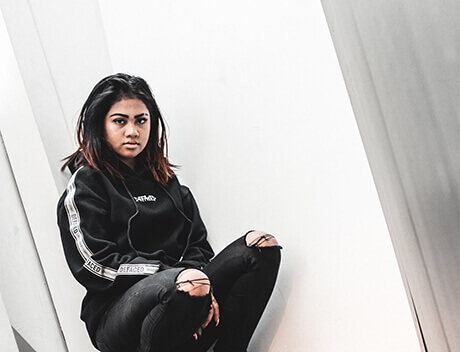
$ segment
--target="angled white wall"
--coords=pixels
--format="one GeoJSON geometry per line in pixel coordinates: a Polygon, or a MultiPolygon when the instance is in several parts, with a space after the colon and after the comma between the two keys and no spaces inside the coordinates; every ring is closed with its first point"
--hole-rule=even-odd
{"type": "Polygon", "coordinates": [[[2,225],[0,231],[1,244],[0,251],[0,292],[8,314],[10,324],[9,329],[14,328],[35,351],[64,352],[66,348],[44,275],[39,257],[37,253],[29,225],[8,158],[3,139],[0,134],[0,195],[0,221],[2,225]]]}
{"type": "Polygon", "coordinates": [[[0,341],[3,348],[8,351],[13,352],[19,352],[16,344],[11,326],[9,321],[7,312],[1,296],[0,294],[0,341]]]}
{"type": "MultiPolygon", "coordinates": [[[[43,271],[44,276],[32,275],[29,286],[39,285],[46,290],[18,292],[15,300],[13,288],[21,287],[21,277],[11,284],[2,282],[2,289],[8,289],[8,295],[5,299],[7,311],[15,313],[10,321],[32,347],[38,351],[94,351],[79,316],[80,306],[84,291],[71,276],[64,258],[56,222],[56,205],[60,193],[67,182],[67,175],[60,172],[61,159],[74,150],[73,129],[82,101],[88,93],[87,88],[112,70],[110,64],[97,2],[85,1],[74,3],[55,1],[15,1],[1,0],[0,4],[5,24],[1,28],[2,78],[0,86],[3,97],[8,97],[1,104],[0,130],[2,134],[7,155],[23,208],[9,217],[8,226],[15,228],[24,244],[17,249],[27,253],[28,264],[35,263],[34,270],[43,271]],[[27,311],[33,298],[46,303],[37,304],[34,311],[27,311]],[[30,233],[20,224],[25,222],[29,225],[30,233]]],[[[4,266],[1,277],[7,280],[14,280],[6,271],[4,266]]],[[[12,251],[1,260],[10,261],[16,252],[12,251]]],[[[10,214],[13,209],[3,210],[2,215],[10,214]]],[[[8,207],[8,202],[2,202],[2,208],[8,207]]],[[[12,241],[11,235],[3,240],[12,241]]]]}
{"type": "Polygon", "coordinates": [[[459,59],[459,3],[454,1],[387,1],[323,0],[323,4],[363,140],[379,193],[419,334],[421,348],[425,351],[451,352],[460,350],[460,332],[458,320],[460,313],[460,184],[459,180],[460,160],[459,59]]]}
{"type": "Polygon", "coordinates": [[[60,172],[61,160],[74,151],[74,126],[81,106],[88,93],[88,86],[94,85],[101,77],[111,72],[111,66],[97,2],[88,0],[71,3],[55,0],[40,1],[36,0],[1,0],[0,5],[24,84],[47,155],[52,173],[59,191],[65,188],[68,176],[60,172]]]}

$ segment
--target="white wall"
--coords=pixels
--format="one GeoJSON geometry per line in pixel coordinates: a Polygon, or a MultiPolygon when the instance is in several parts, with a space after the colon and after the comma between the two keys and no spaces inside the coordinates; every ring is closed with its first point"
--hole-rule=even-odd
{"type": "Polygon", "coordinates": [[[2,15],[0,23],[1,71],[0,91],[2,98],[1,102],[0,129],[3,139],[5,153],[2,157],[1,181],[6,190],[0,192],[2,255],[0,274],[0,287],[10,322],[32,348],[38,351],[93,351],[83,324],[79,319],[81,300],[85,292],[72,277],[65,261],[56,222],[56,206],[59,195],[66,183],[67,175],[60,172],[61,159],[74,150],[69,121],[73,120],[84,96],[88,94],[86,87],[111,70],[101,22],[97,12],[98,4],[91,1],[81,1],[73,4],[57,1],[0,0],[2,15]],[[8,169],[4,166],[7,159],[9,163],[8,169]]]}
{"type": "Polygon", "coordinates": [[[18,350],[13,334],[7,312],[0,294],[0,340],[1,344],[7,351],[14,352],[18,352],[18,350]]]}
{"type": "Polygon", "coordinates": [[[218,249],[250,228],[266,229],[276,234],[284,247],[281,274],[269,309],[251,346],[251,351],[417,351],[419,347],[395,257],[322,10],[320,2],[283,1],[185,1],[163,2],[138,1],[127,7],[124,1],[102,1],[101,8],[114,70],[141,75],[150,83],[170,127],[170,154],[173,162],[182,165],[179,174],[181,180],[192,188],[198,201],[213,244],[218,249]]]}
{"type": "Polygon", "coordinates": [[[335,33],[334,42],[382,204],[417,325],[423,350],[441,352],[460,351],[460,332],[458,318],[460,314],[460,181],[459,177],[460,160],[459,49],[460,24],[457,20],[460,8],[457,1],[438,2],[429,0],[384,1],[322,0],[330,28],[335,33]]]}
{"type": "MultiPolygon", "coordinates": [[[[1,244],[0,249],[0,291],[11,327],[36,350],[53,352],[62,351],[66,349],[60,326],[57,320],[55,309],[43,271],[41,262],[55,264],[59,256],[49,255],[55,248],[59,249],[59,243],[50,243],[45,237],[55,232],[55,222],[53,214],[46,211],[54,211],[54,200],[50,197],[56,190],[51,174],[45,174],[49,170],[43,148],[19,71],[3,18],[0,16],[0,46],[2,50],[0,70],[1,81],[0,86],[0,95],[8,99],[1,99],[0,106],[2,112],[0,119],[0,221],[2,225],[0,231],[1,244]],[[43,250],[41,260],[37,251],[37,246],[43,250]],[[46,246],[40,247],[45,242],[46,246]]],[[[56,270],[51,270],[57,278],[56,270]]],[[[60,284],[65,284],[65,280],[60,280],[60,284]]]]}

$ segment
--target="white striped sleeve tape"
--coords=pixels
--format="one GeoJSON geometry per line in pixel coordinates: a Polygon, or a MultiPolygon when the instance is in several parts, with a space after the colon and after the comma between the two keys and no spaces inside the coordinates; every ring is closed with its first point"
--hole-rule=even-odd
{"type": "Polygon", "coordinates": [[[100,264],[92,258],[93,253],[87,245],[82,231],[80,225],[81,222],[79,212],[74,199],[76,190],[75,179],[79,169],[74,173],[69,182],[67,189],[67,195],[65,199],[64,204],[68,217],[70,232],[72,235],[79,253],[84,261],[84,267],[92,273],[100,277],[111,281],[115,280],[117,275],[150,275],[159,271],[159,265],[153,264],[124,264],[120,265],[118,271],[117,270],[100,264]]]}
{"type": "Polygon", "coordinates": [[[87,245],[82,231],[80,225],[81,221],[78,209],[75,200],[75,194],[76,190],[75,179],[78,172],[81,168],[74,173],[69,181],[67,189],[67,194],[64,203],[68,218],[70,232],[73,237],[79,253],[84,261],[84,267],[94,274],[102,278],[112,281],[114,280],[117,274],[116,270],[112,268],[104,266],[96,262],[92,257],[93,253],[87,245]]]}
{"type": "Polygon", "coordinates": [[[119,268],[117,274],[120,275],[151,275],[159,271],[159,265],[153,264],[122,264],[119,268]]]}

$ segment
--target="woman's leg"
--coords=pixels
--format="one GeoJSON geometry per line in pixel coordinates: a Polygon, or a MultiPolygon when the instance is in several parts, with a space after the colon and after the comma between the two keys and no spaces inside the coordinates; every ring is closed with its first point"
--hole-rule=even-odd
{"type": "Polygon", "coordinates": [[[211,261],[204,269],[211,281],[214,295],[220,307],[220,322],[217,328],[213,320],[204,331],[203,336],[196,341],[190,341],[179,348],[175,351],[190,351],[205,352],[218,339],[213,351],[218,352],[230,351],[235,352],[246,351],[247,347],[257,325],[272,293],[278,272],[280,261],[280,246],[274,237],[260,231],[251,231],[228,246],[211,261]]]}
{"type": "Polygon", "coordinates": [[[191,337],[207,317],[210,304],[209,279],[199,270],[178,268],[165,270],[148,277],[135,284],[112,305],[102,319],[97,332],[97,339],[101,350],[105,352],[131,351],[148,352],[160,351],[165,352],[191,337]]]}

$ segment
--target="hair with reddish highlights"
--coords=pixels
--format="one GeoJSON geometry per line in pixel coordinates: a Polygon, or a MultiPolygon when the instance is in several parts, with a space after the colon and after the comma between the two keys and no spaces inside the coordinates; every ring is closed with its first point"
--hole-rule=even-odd
{"type": "Polygon", "coordinates": [[[105,140],[105,118],[112,105],[123,99],[140,99],[146,106],[150,115],[151,126],[149,139],[145,148],[136,158],[147,166],[156,180],[164,185],[174,173],[173,169],[174,165],[169,162],[167,155],[167,140],[164,120],[159,110],[149,86],[145,80],[139,77],[121,73],[117,73],[104,78],[94,87],[82,108],[77,124],[77,140],[79,147],[76,152],[66,158],[62,170],[69,166],[73,169],[85,165],[89,165],[98,170],[105,170],[114,177],[123,178],[117,168],[118,158],[115,153],[105,140]]]}

